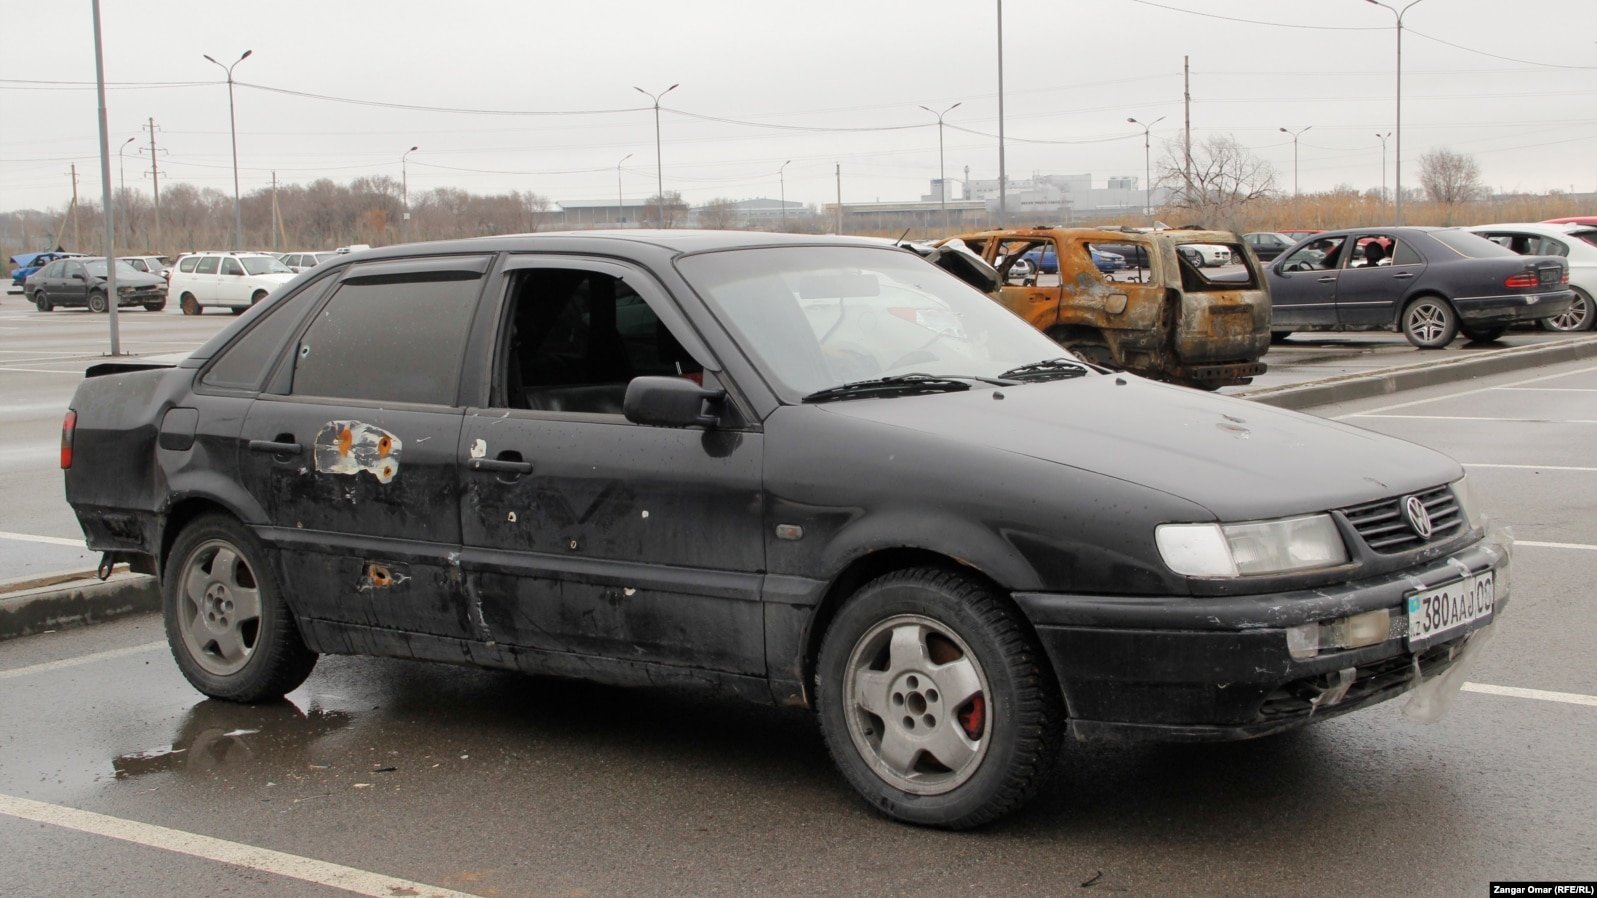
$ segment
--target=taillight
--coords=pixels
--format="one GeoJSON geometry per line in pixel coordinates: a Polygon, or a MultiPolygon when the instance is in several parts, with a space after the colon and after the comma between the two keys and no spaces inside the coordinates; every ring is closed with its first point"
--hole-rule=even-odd
{"type": "Polygon", "coordinates": [[[1509,277],[1504,282],[1506,287],[1519,289],[1524,288],[1533,288],[1539,285],[1539,279],[1538,274],[1534,271],[1525,271],[1509,277]]]}
{"type": "Polygon", "coordinates": [[[75,411],[69,409],[64,418],[62,429],[60,451],[60,465],[63,470],[71,468],[73,457],[73,446],[77,415],[75,411]]]}

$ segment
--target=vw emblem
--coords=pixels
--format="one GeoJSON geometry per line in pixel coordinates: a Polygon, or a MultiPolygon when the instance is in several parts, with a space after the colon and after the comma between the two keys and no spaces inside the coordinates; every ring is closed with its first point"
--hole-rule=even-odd
{"type": "Polygon", "coordinates": [[[1434,529],[1427,509],[1419,496],[1410,496],[1404,500],[1403,509],[1405,518],[1409,526],[1422,540],[1429,539],[1434,529]]]}

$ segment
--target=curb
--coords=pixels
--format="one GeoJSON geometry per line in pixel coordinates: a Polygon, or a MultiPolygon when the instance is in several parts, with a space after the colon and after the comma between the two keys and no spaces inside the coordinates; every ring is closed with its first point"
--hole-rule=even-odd
{"type": "Polygon", "coordinates": [[[126,615],[159,611],[162,605],[159,584],[154,576],[130,573],[124,570],[103,581],[92,573],[58,575],[17,583],[0,584],[0,640],[102,622],[126,615]]]}
{"type": "Polygon", "coordinates": [[[1234,397],[1288,409],[1298,409],[1375,396],[1517,370],[1597,357],[1597,337],[1582,337],[1560,342],[1490,351],[1466,358],[1447,359],[1356,374],[1343,375],[1313,382],[1237,392],[1234,397]]]}

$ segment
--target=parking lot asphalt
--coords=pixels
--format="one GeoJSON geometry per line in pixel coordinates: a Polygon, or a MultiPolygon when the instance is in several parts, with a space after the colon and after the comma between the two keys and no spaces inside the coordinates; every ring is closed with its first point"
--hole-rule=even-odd
{"type": "MultiPolygon", "coordinates": [[[[1225,394],[1286,408],[1303,409],[1597,356],[1597,335],[1568,335],[1526,330],[1511,332],[1493,343],[1479,344],[1458,341],[1444,350],[1419,351],[1397,333],[1297,334],[1271,347],[1265,358],[1270,370],[1250,385],[1222,389],[1225,394]]],[[[11,532],[19,525],[0,525],[0,557],[11,557],[0,569],[0,639],[99,622],[161,607],[156,579],[118,569],[104,582],[94,573],[100,561],[80,540],[11,532]]],[[[190,350],[231,318],[213,315],[195,319],[178,316],[187,329],[214,322],[188,346],[190,350]]],[[[143,355],[169,354],[180,345],[168,341],[147,345],[136,343],[125,351],[143,355]]],[[[58,363],[85,366],[104,360],[100,353],[74,355],[61,351],[58,363]]],[[[128,323],[153,324],[178,313],[170,310],[157,316],[131,315],[128,323]]],[[[85,313],[64,313],[77,316],[96,322],[105,320],[85,313]]]]}

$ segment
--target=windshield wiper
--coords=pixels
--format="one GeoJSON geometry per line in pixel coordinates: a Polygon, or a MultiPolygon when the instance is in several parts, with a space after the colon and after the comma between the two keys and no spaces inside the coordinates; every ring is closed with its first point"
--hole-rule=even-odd
{"type": "Polygon", "coordinates": [[[934,375],[922,373],[910,373],[842,384],[814,392],[801,398],[805,404],[847,399],[928,394],[969,390],[973,381],[1001,386],[1013,385],[1016,381],[969,375],[934,375]]]}
{"type": "Polygon", "coordinates": [[[1025,364],[1003,372],[999,377],[1028,381],[1039,381],[1071,378],[1085,376],[1091,369],[1085,364],[1074,359],[1061,357],[1025,364]]]}

